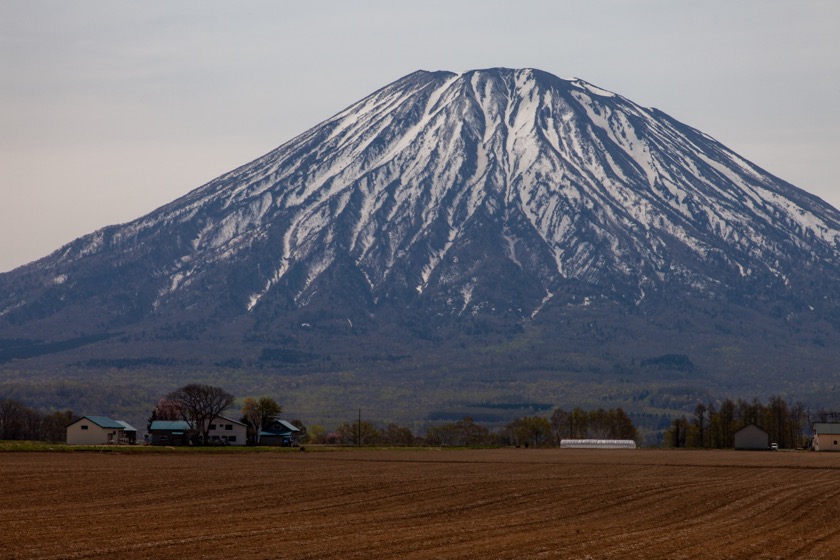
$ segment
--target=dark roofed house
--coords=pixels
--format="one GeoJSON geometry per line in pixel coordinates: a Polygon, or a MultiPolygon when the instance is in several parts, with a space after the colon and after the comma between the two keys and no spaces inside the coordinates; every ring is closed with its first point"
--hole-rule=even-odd
{"type": "Polygon", "coordinates": [[[194,431],[192,425],[186,421],[163,421],[157,420],[152,422],[149,428],[150,439],[149,443],[152,445],[158,445],[179,446],[190,445],[192,436],[194,431]]]}
{"type": "Polygon", "coordinates": [[[288,446],[297,445],[300,430],[290,423],[284,420],[274,419],[271,423],[263,428],[259,435],[259,445],[274,446],[288,446]]]}

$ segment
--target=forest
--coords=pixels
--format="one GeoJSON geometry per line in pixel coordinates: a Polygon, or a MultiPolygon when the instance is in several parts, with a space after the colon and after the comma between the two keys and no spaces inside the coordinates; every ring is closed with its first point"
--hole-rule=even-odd
{"type": "Polygon", "coordinates": [[[692,417],[681,416],[673,420],[664,440],[665,446],[677,448],[682,447],[705,448],[732,448],[734,444],[734,433],[751,423],[767,431],[771,440],[781,448],[795,449],[808,447],[812,422],[835,421],[838,414],[826,411],[820,411],[810,417],[807,409],[803,403],[788,404],[781,396],[772,396],[766,405],[757,399],[751,401],[724,399],[719,405],[698,403],[692,417]]]}

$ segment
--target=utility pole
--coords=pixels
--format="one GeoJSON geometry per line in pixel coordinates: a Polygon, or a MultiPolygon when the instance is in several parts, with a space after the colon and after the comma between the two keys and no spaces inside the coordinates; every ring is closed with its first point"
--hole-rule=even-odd
{"type": "Polygon", "coordinates": [[[357,444],[360,448],[361,446],[361,409],[359,409],[358,414],[358,433],[357,444]]]}

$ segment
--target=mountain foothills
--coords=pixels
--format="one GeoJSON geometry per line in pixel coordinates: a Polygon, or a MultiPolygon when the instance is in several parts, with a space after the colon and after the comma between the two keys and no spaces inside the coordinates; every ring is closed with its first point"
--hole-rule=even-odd
{"type": "Polygon", "coordinates": [[[640,415],[658,415],[726,395],[750,397],[778,393],[830,408],[840,362],[840,212],[823,201],[769,174],[698,130],[582,80],[565,80],[538,70],[490,69],[461,73],[418,71],[386,86],[264,156],[131,223],[107,227],[72,242],[47,257],[0,276],[1,391],[22,397],[45,388],[74,393],[84,403],[85,384],[164,393],[186,379],[224,380],[229,390],[249,395],[277,389],[289,409],[318,411],[322,420],[342,408],[375,407],[400,420],[434,420],[464,413],[487,420],[555,405],[622,405],[640,415]]]}

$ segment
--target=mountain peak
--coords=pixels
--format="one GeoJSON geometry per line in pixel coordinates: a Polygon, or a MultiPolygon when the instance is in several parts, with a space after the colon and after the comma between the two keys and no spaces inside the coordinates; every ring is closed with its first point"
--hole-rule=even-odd
{"type": "MultiPolygon", "coordinates": [[[[139,278],[115,281],[135,286],[130,306],[137,319],[191,305],[219,307],[216,290],[226,285],[224,316],[255,312],[267,301],[295,308],[305,307],[342,277],[354,278],[355,299],[370,313],[383,305],[424,306],[444,315],[505,312],[530,319],[572,285],[586,294],[640,305],[653,294],[677,287],[698,295],[724,298],[759,287],[799,294],[820,269],[836,280],[840,259],[840,217],[835,209],[763,171],[706,135],[665,115],[580,79],[565,80],[536,69],[491,68],[460,73],[420,70],[391,83],[262,157],[216,179],[172,203],[127,225],[104,228],[3,279],[7,285],[36,285],[55,302],[51,310],[86,301],[77,288],[102,275],[117,278],[122,270],[143,271],[139,278]]],[[[8,288],[0,307],[5,318],[24,317],[39,299],[8,288]]]]}

